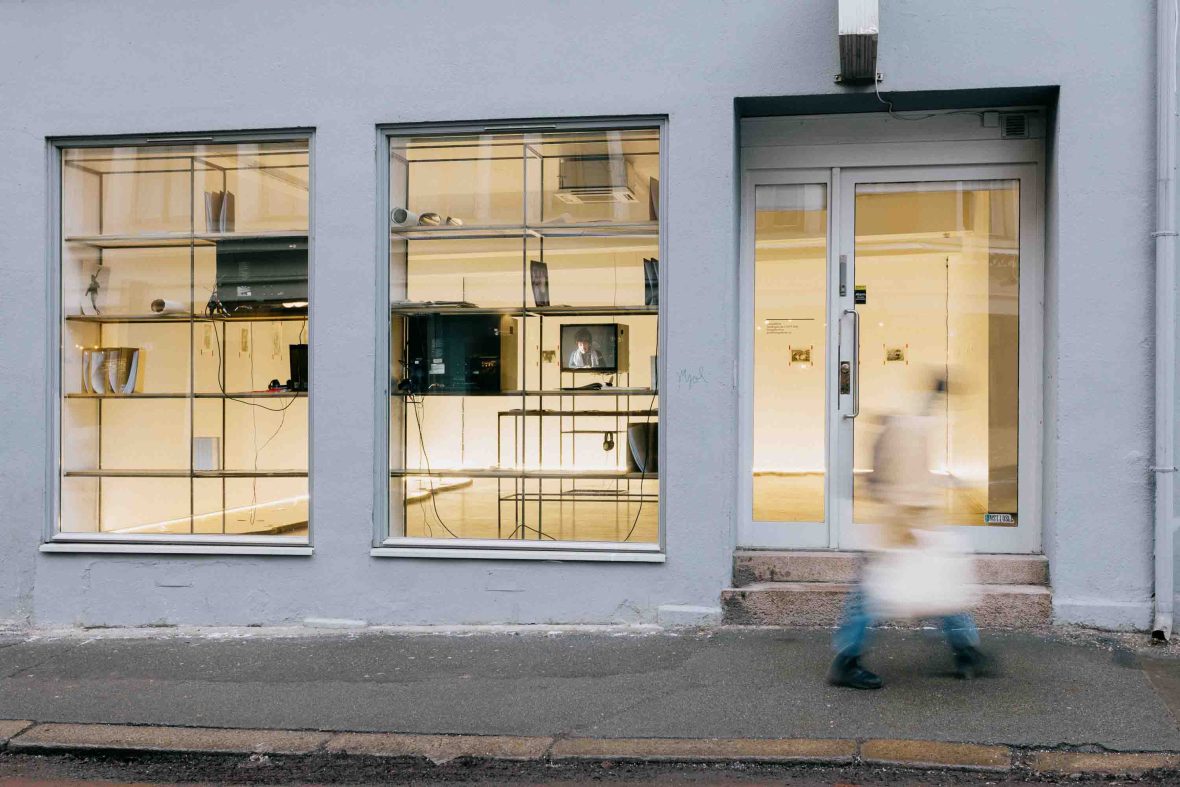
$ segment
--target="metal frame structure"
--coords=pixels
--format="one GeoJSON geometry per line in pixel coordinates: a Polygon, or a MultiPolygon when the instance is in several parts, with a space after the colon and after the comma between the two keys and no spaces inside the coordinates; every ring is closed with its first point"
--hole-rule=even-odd
{"type": "MultiPolygon", "coordinates": [[[[615,560],[663,562],[665,506],[659,506],[658,543],[548,541],[539,527],[533,539],[474,539],[391,537],[391,478],[424,475],[419,471],[399,470],[390,466],[390,402],[398,395],[392,392],[390,363],[391,311],[390,294],[391,239],[397,235],[407,240],[438,236],[454,229],[446,227],[419,227],[399,233],[389,232],[390,154],[392,139],[409,136],[446,136],[505,133],[614,131],[650,129],[659,131],[660,206],[657,239],[660,260],[666,247],[667,160],[667,119],[659,116],[643,117],[512,121],[494,123],[406,124],[379,126],[377,133],[378,197],[377,201],[378,327],[376,386],[378,391],[376,469],[378,497],[374,526],[373,555],[381,556],[588,560],[615,560]]],[[[546,495],[530,493],[521,483],[548,479],[613,478],[631,482],[632,476],[642,482],[655,474],[627,474],[569,470],[523,471],[456,471],[450,474],[471,478],[484,477],[513,482],[517,488],[507,495],[498,490],[497,509],[507,500],[517,508],[515,533],[520,530],[521,506],[535,502],[539,508],[546,495]]],[[[573,307],[528,307],[528,276],[522,277],[521,307],[495,309],[462,309],[463,313],[495,313],[537,318],[542,332],[545,316],[651,314],[657,316],[657,378],[664,381],[666,321],[662,307],[577,308],[573,307]]],[[[600,226],[575,223],[529,227],[465,227],[460,234],[468,238],[533,238],[542,244],[546,237],[644,234],[647,224],[600,226]]],[[[544,398],[559,401],[558,409],[537,417],[578,415],[572,409],[567,413],[564,402],[585,395],[608,395],[642,399],[649,392],[579,391],[531,391],[527,390],[503,392],[502,396],[521,396],[521,413],[544,410],[544,398]]],[[[659,290],[667,292],[667,264],[659,265],[659,290]]],[[[522,426],[516,428],[516,452],[525,451],[522,426]]],[[[665,457],[666,429],[659,430],[659,454],[665,457]]],[[[644,412],[654,414],[657,391],[650,391],[652,402],[644,412]]],[[[662,496],[664,472],[659,473],[657,500],[662,496]]],[[[641,489],[637,496],[628,489],[624,494],[640,499],[646,498],[641,489]]],[[[513,416],[512,410],[497,414],[497,426],[504,416],[513,416]]],[[[430,475],[446,475],[449,471],[432,471],[430,475]]],[[[615,410],[632,412],[630,405],[615,410]]],[[[497,428],[497,453],[501,450],[497,428]]],[[[517,424],[525,419],[512,417],[517,424]]],[[[527,188],[521,198],[527,200],[527,188]]]]}
{"type": "MultiPolygon", "coordinates": [[[[309,345],[309,391],[277,394],[251,392],[206,394],[197,392],[118,395],[63,394],[61,382],[63,325],[67,322],[181,324],[220,323],[223,335],[229,322],[259,318],[210,317],[193,313],[180,316],[146,315],[66,315],[61,298],[63,241],[76,242],[96,249],[100,267],[105,249],[189,247],[189,301],[195,305],[195,249],[199,246],[214,246],[221,237],[267,237],[271,233],[197,233],[194,183],[198,160],[205,166],[200,171],[221,171],[224,186],[227,171],[260,168],[221,167],[200,154],[170,152],[160,158],[187,160],[189,167],[150,171],[163,173],[182,172],[190,173],[190,227],[187,233],[103,234],[101,203],[99,213],[99,235],[63,237],[61,193],[64,149],[134,147],[141,149],[185,145],[226,145],[272,142],[304,142],[307,152],[309,301],[314,302],[314,134],[310,128],[284,130],[131,136],[60,137],[48,140],[48,226],[49,313],[56,316],[47,334],[48,356],[54,360],[49,374],[46,417],[50,428],[47,487],[52,497],[41,550],[47,552],[128,552],[311,555],[312,547],[310,482],[315,456],[310,449],[313,413],[310,399],[313,348],[309,345]],[[192,452],[189,448],[189,470],[168,471],[68,470],[62,466],[61,407],[67,399],[95,399],[101,413],[102,399],[188,399],[191,406],[199,399],[221,399],[223,424],[228,399],[305,398],[308,399],[308,471],[198,471],[192,468],[192,452]],[[224,498],[225,479],[244,477],[308,477],[308,537],[276,535],[71,533],[60,532],[62,477],[221,478],[224,498]]],[[[131,174],[138,170],[101,171],[70,162],[72,167],[100,177],[99,200],[102,194],[101,180],[109,175],[131,174]]],[[[190,326],[189,378],[190,388],[195,380],[192,330],[190,326]]],[[[297,318],[310,326],[311,312],[297,318]]],[[[225,464],[225,441],[221,440],[222,468],[225,464]]],[[[193,487],[190,482],[190,518],[193,510],[193,487]]],[[[281,152],[262,151],[259,155],[276,155],[281,152]]],[[[266,321],[293,319],[269,316],[266,321]]]]}

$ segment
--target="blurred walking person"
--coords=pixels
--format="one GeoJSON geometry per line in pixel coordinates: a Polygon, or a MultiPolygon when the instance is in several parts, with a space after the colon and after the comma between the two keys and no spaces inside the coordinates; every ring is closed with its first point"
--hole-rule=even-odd
{"type": "Polygon", "coordinates": [[[937,519],[945,501],[946,483],[930,469],[931,442],[937,421],[935,414],[945,404],[946,380],[937,377],[917,415],[887,415],[874,448],[869,492],[882,508],[877,550],[867,556],[858,584],[847,598],[841,624],[834,637],[835,658],[827,678],[832,685],[861,689],[879,689],[883,679],[860,664],[869,643],[871,627],[885,617],[940,617],[943,632],[953,652],[956,674],[963,678],[974,677],[984,665],[978,630],[968,610],[973,589],[973,563],[968,555],[948,546],[954,537],[937,528],[937,519]]]}

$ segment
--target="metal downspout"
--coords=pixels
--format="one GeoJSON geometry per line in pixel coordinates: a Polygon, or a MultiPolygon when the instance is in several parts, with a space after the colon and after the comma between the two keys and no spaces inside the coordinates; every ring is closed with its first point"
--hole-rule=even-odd
{"type": "Polygon", "coordinates": [[[1180,22],[1179,0],[1157,0],[1157,176],[1155,250],[1155,311],[1155,464],[1152,469],[1155,480],[1154,519],[1154,616],[1152,628],[1154,637],[1166,639],[1171,636],[1173,621],[1174,578],[1173,537],[1174,486],[1176,471],[1174,436],[1176,341],[1176,254],[1177,77],[1177,33],[1180,22]]]}

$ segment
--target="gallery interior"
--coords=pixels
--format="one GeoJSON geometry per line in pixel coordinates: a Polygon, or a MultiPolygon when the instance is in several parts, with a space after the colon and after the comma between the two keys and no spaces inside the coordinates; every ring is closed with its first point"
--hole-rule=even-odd
{"type": "MultiPolygon", "coordinates": [[[[873,452],[886,417],[926,418],[931,434],[928,466],[944,480],[937,519],[953,525],[983,525],[988,512],[1017,513],[1019,317],[1019,182],[1005,180],[859,184],[854,195],[859,397],[854,436],[854,519],[865,524],[881,520],[881,502],[868,490],[874,469],[873,452]],[[941,379],[946,391],[941,396],[934,390],[941,379]]],[[[825,372],[829,359],[827,320],[828,276],[828,208],[826,187],[820,183],[758,186],[755,213],[753,508],[756,521],[824,522],[827,441],[825,372]]]]}
{"type": "Polygon", "coordinates": [[[186,534],[306,537],[308,517],[308,271],[309,157],[306,139],[237,144],[70,148],[63,151],[61,191],[61,532],[144,536],[186,534]]]}
{"type": "Polygon", "coordinates": [[[660,135],[658,127],[602,130],[394,136],[390,138],[390,536],[402,538],[654,543],[658,540],[659,193],[660,135]]]}
{"type": "MultiPolygon", "coordinates": [[[[659,128],[624,128],[471,135],[415,135],[390,138],[389,373],[389,538],[654,543],[659,540],[659,128]]],[[[311,311],[309,284],[309,152],[306,138],[243,143],[126,147],[80,147],[63,150],[61,193],[61,532],[145,537],[193,534],[306,540],[308,533],[308,420],[311,311]]]]}

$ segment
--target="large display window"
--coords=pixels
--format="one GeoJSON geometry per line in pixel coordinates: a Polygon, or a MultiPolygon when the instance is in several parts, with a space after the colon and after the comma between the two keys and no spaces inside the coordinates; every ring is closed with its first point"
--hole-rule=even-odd
{"type": "Polygon", "coordinates": [[[293,138],[219,139],[190,143],[62,144],[60,148],[60,504],[56,540],[217,541],[306,544],[308,540],[309,254],[309,139],[293,138]]]}
{"type": "Polygon", "coordinates": [[[658,550],[660,542],[659,449],[660,287],[666,263],[661,254],[661,122],[617,124],[545,124],[534,130],[444,128],[385,131],[389,158],[388,233],[389,523],[383,541],[389,546],[658,550]]]}

